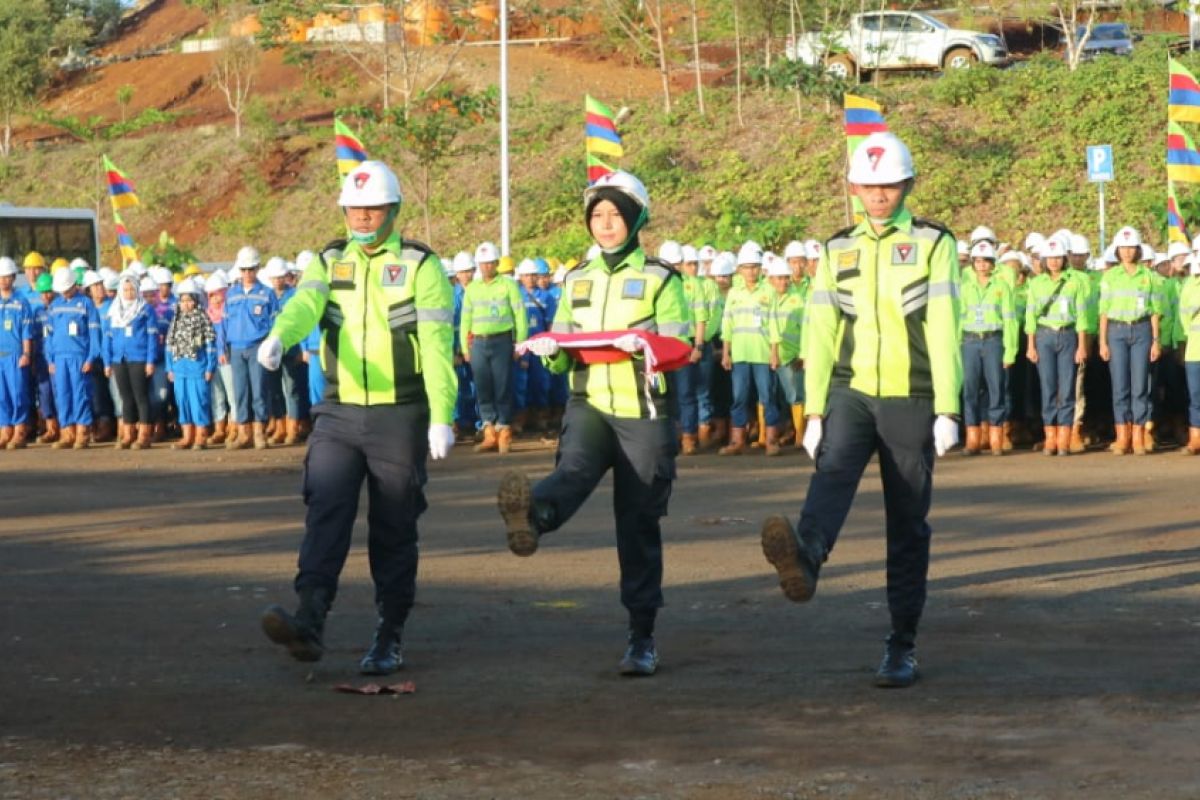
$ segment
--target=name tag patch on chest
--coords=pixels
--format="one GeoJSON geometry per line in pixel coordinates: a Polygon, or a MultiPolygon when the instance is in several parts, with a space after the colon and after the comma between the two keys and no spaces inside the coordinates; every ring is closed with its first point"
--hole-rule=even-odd
{"type": "Polygon", "coordinates": [[[592,282],[581,280],[575,281],[572,285],[572,299],[585,299],[590,297],[592,282]]]}
{"type": "Polygon", "coordinates": [[[851,270],[857,267],[859,260],[859,251],[847,251],[839,253],[837,260],[837,267],[839,271],[844,271],[851,270]]]}
{"type": "Polygon", "coordinates": [[[910,243],[893,245],[892,254],[892,265],[915,265],[917,256],[917,248],[915,244],[910,243]]]}
{"type": "Polygon", "coordinates": [[[639,300],[644,298],[646,286],[646,279],[627,279],[623,282],[621,299],[635,299],[639,300]]]}
{"type": "Polygon", "coordinates": [[[407,266],[400,264],[386,264],[382,274],[382,286],[404,286],[407,272],[407,266]]]}
{"type": "Polygon", "coordinates": [[[353,283],[355,278],[355,263],[351,261],[335,262],[332,269],[331,278],[332,282],[347,283],[353,283]]]}

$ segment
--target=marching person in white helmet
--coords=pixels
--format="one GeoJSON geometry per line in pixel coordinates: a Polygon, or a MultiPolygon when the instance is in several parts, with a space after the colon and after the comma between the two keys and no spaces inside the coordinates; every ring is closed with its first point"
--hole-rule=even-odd
{"type": "Polygon", "coordinates": [[[295,294],[258,350],[258,360],[268,369],[277,369],[286,349],[303,340],[316,324],[322,331],[322,365],[327,379],[323,402],[314,409],[315,421],[305,460],[303,492],[307,513],[294,587],[301,601],[295,615],[273,605],[262,615],[263,632],[301,662],[322,658],[324,620],[335,597],[351,540],[364,481],[368,499],[368,549],[378,623],[373,644],[358,665],[363,674],[389,674],[402,667],[402,632],[414,601],[418,560],[418,519],[425,510],[426,458],[445,459],[455,442],[452,426],[456,389],[453,359],[453,294],[437,255],[424,245],[402,237],[395,227],[402,200],[398,178],[385,163],[367,160],[346,174],[338,200],[348,238],[327,244],[307,268],[295,294]]]}
{"type": "Polygon", "coordinates": [[[770,517],[762,527],[762,546],[787,598],[800,603],[813,597],[822,565],[835,544],[869,460],[878,454],[887,516],[887,595],[892,627],[875,681],[881,687],[909,687],[917,678],[915,639],[925,602],[931,531],[928,524],[935,453],[943,455],[958,442],[962,373],[960,348],[959,277],[954,234],[935,223],[913,217],[905,202],[916,181],[910,149],[892,133],[869,135],[850,157],[849,190],[864,203],[865,220],[832,236],[819,266],[805,316],[805,381],[808,421],[803,445],[816,462],[796,531],[785,516],[770,517]]]}
{"type": "Polygon", "coordinates": [[[244,246],[238,251],[234,266],[239,271],[239,281],[227,291],[225,302],[225,340],[229,348],[229,359],[232,366],[237,437],[232,430],[226,440],[227,449],[267,448],[266,427],[270,412],[270,379],[257,357],[258,348],[268,335],[279,308],[275,293],[257,279],[261,260],[258,250],[251,246],[244,246]]]}

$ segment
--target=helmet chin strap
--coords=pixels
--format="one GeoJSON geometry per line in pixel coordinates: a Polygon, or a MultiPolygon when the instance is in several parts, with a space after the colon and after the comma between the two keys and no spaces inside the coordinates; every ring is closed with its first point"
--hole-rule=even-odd
{"type": "Polygon", "coordinates": [[[374,231],[367,233],[361,233],[352,229],[348,225],[347,229],[351,240],[363,246],[368,246],[376,244],[380,238],[380,234],[384,231],[389,229],[394,223],[398,215],[399,208],[399,204],[392,204],[385,219],[374,231]]]}

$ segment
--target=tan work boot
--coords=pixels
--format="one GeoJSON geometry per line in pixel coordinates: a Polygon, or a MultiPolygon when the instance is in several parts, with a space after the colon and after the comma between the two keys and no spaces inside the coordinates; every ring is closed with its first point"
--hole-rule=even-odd
{"type": "Polygon", "coordinates": [[[1115,440],[1109,449],[1111,453],[1118,455],[1125,455],[1131,453],[1131,424],[1127,423],[1118,423],[1114,425],[1115,433],[1115,440]]]}
{"type": "Polygon", "coordinates": [[[184,424],[180,426],[182,434],[180,440],[171,445],[171,450],[185,450],[190,448],[193,443],[194,432],[197,426],[184,424]]]}
{"type": "Polygon", "coordinates": [[[1004,444],[1004,434],[1003,427],[998,425],[992,425],[989,430],[989,447],[990,451],[993,456],[1003,456],[1005,451],[1004,444]]]}
{"type": "Polygon", "coordinates": [[[67,425],[61,427],[57,440],[52,445],[52,449],[68,449],[73,448],[75,427],[67,425]]]}
{"type": "MultiPolygon", "coordinates": [[[[254,430],[251,423],[243,423],[238,425],[238,435],[232,448],[229,449],[240,450],[247,450],[255,447],[254,434],[254,430]]],[[[260,431],[262,426],[259,425],[260,431]]]]}
{"type": "Polygon", "coordinates": [[[990,444],[990,423],[985,421],[980,423],[979,450],[981,451],[988,451],[990,444]]]}
{"type": "Polygon", "coordinates": [[[233,450],[237,449],[239,434],[239,426],[235,423],[231,421],[227,426],[226,437],[224,445],[227,450],[233,450]]]}
{"type": "Polygon", "coordinates": [[[49,418],[45,420],[45,432],[36,438],[37,443],[47,444],[55,442],[60,437],[60,426],[55,418],[49,418]]]}
{"type": "Polygon", "coordinates": [[[152,445],[153,431],[153,425],[146,423],[141,423],[137,425],[137,439],[131,444],[131,449],[138,450],[150,449],[152,445]]]}
{"type": "Polygon", "coordinates": [[[254,450],[263,450],[268,449],[268,441],[263,423],[258,422],[254,422],[251,427],[252,431],[251,436],[254,450]]]}
{"type": "Polygon", "coordinates": [[[27,446],[30,425],[18,425],[14,427],[12,436],[5,445],[6,449],[10,450],[25,449],[27,446]]]}
{"type": "Polygon", "coordinates": [[[300,442],[300,431],[299,420],[288,418],[284,420],[285,430],[285,437],[283,443],[286,446],[294,446],[300,442]]]}
{"type": "Polygon", "coordinates": [[[90,431],[88,425],[75,425],[75,436],[73,445],[73,449],[84,449],[88,448],[90,431]]]}
{"type": "Polygon", "coordinates": [[[1146,426],[1134,424],[1130,426],[1132,431],[1131,443],[1133,454],[1138,455],[1146,455],[1148,451],[1147,442],[1148,437],[1147,435],[1146,426]]]}
{"type": "Polygon", "coordinates": [[[497,450],[498,442],[495,425],[491,423],[485,423],[483,430],[483,440],[473,447],[475,453],[493,452],[497,450]]]}
{"type": "Polygon", "coordinates": [[[781,452],[779,437],[779,428],[775,426],[767,428],[766,444],[765,446],[764,455],[770,457],[779,456],[781,452]]]}
{"type": "Polygon", "coordinates": [[[95,428],[95,434],[92,440],[96,443],[108,443],[113,441],[115,437],[115,426],[112,420],[107,418],[96,421],[95,428]]]}
{"type": "Polygon", "coordinates": [[[497,430],[497,451],[501,454],[505,454],[510,453],[514,431],[513,426],[506,426],[497,430]]]}
{"type": "Polygon", "coordinates": [[[214,431],[212,436],[208,438],[208,442],[215,446],[224,444],[226,440],[227,428],[227,422],[224,418],[214,422],[214,431]]]}
{"type": "Polygon", "coordinates": [[[713,420],[712,425],[712,433],[709,445],[711,449],[717,449],[724,445],[728,440],[729,434],[729,420],[726,418],[718,418],[713,420]]]}
{"type": "MultiPolygon", "coordinates": [[[[1196,427],[1188,427],[1188,438],[1186,446],[1181,452],[1191,455],[1200,455],[1200,428],[1196,427]]],[[[10,450],[12,448],[10,443],[10,450]]]]}
{"type": "Polygon", "coordinates": [[[1044,439],[1042,451],[1044,455],[1052,456],[1057,454],[1058,426],[1044,426],[1044,439]]]}
{"type": "Polygon", "coordinates": [[[681,435],[680,454],[686,456],[690,456],[696,454],[698,450],[698,436],[685,433],[681,435]]]}
{"type": "Polygon", "coordinates": [[[1013,448],[1013,423],[1010,421],[1006,421],[1002,427],[1002,448],[1004,452],[1010,452],[1013,448]]]}
{"type": "Polygon", "coordinates": [[[701,423],[699,426],[697,440],[698,448],[706,450],[712,445],[713,433],[713,426],[709,423],[701,423]]]}
{"type": "Polygon", "coordinates": [[[285,418],[279,418],[276,421],[271,433],[266,436],[269,443],[277,446],[282,445],[287,441],[289,420],[285,418]]]}
{"type": "Polygon", "coordinates": [[[206,426],[195,426],[195,438],[192,445],[192,450],[206,450],[207,430],[206,426]]]}
{"type": "Polygon", "coordinates": [[[6,447],[8,443],[14,437],[14,430],[13,426],[0,427],[0,447],[6,447]]]}
{"type": "Polygon", "coordinates": [[[746,427],[733,427],[731,430],[730,440],[729,444],[719,449],[717,454],[724,456],[740,455],[744,452],[746,445],[746,427]]]}
{"type": "Polygon", "coordinates": [[[966,440],[964,446],[964,454],[970,456],[978,455],[981,448],[982,430],[980,426],[966,426],[966,440]]]}
{"type": "Polygon", "coordinates": [[[136,437],[136,426],[132,424],[127,424],[122,421],[119,424],[119,433],[118,438],[115,444],[116,449],[126,450],[130,449],[134,442],[136,437]]]}
{"type": "Polygon", "coordinates": [[[1077,454],[1085,452],[1086,446],[1082,436],[1082,423],[1077,421],[1071,426],[1068,447],[1070,453],[1077,454]]]}
{"type": "Polygon", "coordinates": [[[1144,433],[1143,437],[1144,443],[1144,448],[1147,453],[1155,452],[1156,446],[1156,434],[1158,427],[1153,420],[1148,420],[1144,426],[1144,433]]]}
{"type": "Polygon", "coordinates": [[[1071,426],[1058,426],[1057,447],[1059,456],[1067,456],[1071,454],[1071,426]]]}

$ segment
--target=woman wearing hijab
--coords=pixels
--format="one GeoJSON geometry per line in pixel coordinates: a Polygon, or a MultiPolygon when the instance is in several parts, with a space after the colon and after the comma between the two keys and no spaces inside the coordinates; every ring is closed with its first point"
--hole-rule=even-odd
{"type": "Polygon", "coordinates": [[[166,336],[166,366],[168,379],[173,383],[182,436],[180,441],[172,445],[172,449],[205,449],[206,428],[212,422],[210,382],[217,367],[215,330],[208,316],[200,306],[201,288],[190,278],[179,283],[177,288],[178,304],[166,336]]]}
{"type": "Polygon", "coordinates": [[[152,427],[148,380],[153,374],[158,356],[158,334],[154,312],[139,291],[139,280],[135,274],[127,272],[120,276],[117,292],[110,305],[107,314],[109,323],[105,331],[102,344],[102,355],[106,375],[115,379],[121,401],[120,429],[116,447],[120,449],[144,449],[151,445],[152,427]]]}

